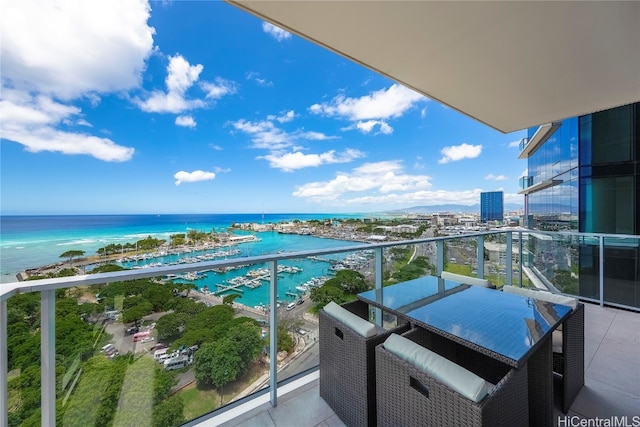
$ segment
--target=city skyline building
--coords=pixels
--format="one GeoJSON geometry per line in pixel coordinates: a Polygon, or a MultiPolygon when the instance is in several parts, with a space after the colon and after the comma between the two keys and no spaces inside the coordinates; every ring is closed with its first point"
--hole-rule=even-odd
{"type": "Polygon", "coordinates": [[[482,192],[480,199],[480,222],[503,221],[504,217],[504,193],[501,191],[493,191],[489,192],[482,192]]]}

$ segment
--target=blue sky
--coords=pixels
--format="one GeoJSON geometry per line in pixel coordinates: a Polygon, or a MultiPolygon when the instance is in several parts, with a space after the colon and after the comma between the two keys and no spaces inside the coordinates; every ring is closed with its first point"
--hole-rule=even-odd
{"type": "Polygon", "coordinates": [[[478,204],[481,191],[504,190],[506,203],[522,203],[517,179],[525,173],[527,163],[517,159],[518,143],[526,131],[503,134],[331,52],[273,26],[226,3],[203,1],[148,2],[139,0],[114,0],[107,2],[31,1],[2,1],[1,28],[2,87],[0,106],[1,214],[218,213],[266,212],[271,213],[365,213],[436,204],[478,204]]]}

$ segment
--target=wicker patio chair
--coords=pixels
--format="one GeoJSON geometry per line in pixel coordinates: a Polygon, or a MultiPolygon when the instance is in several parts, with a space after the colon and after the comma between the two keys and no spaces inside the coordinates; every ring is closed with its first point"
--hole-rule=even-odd
{"type": "Polygon", "coordinates": [[[554,334],[561,334],[562,340],[561,353],[558,348],[554,348],[553,353],[553,370],[561,381],[562,385],[562,411],[566,414],[580,391],[584,385],[584,315],[585,309],[584,304],[578,303],[576,307],[561,326],[561,331],[555,331],[554,334]]]}
{"type": "MultiPolygon", "coordinates": [[[[404,360],[388,350],[382,344],[376,348],[376,389],[378,425],[399,427],[434,426],[527,426],[529,421],[528,412],[528,376],[526,364],[518,370],[493,359],[481,357],[479,364],[494,364],[474,369],[474,364],[467,364],[466,369],[495,385],[478,403],[466,397],[414,365],[404,360]],[[485,378],[478,371],[500,373],[492,378],[485,378]]],[[[431,343],[430,339],[423,339],[419,336],[429,333],[419,328],[415,328],[402,335],[418,343],[431,343]]],[[[448,349],[443,352],[450,355],[456,354],[455,349],[448,349]]],[[[446,357],[453,362],[459,364],[457,360],[446,357]]],[[[431,348],[432,351],[438,353],[437,348],[431,348]]]]}
{"type": "MultiPolygon", "coordinates": [[[[376,334],[369,339],[355,332],[348,326],[330,315],[323,309],[319,313],[319,356],[320,376],[319,381],[320,395],[347,426],[360,426],[364,427],[376,425],[375,348],[393,332],[399,333],[408,330],[408,325],[403,325],[388,331],[376,326],[376,334]]],[[[357,301],[341,306],[361,318],[368,321],[369,308],[367,304],[361,301],[357,301]]]]}
{"type": "Polygon", "coordinates": [[[517,294],[540,300],[566,304],[572,306],[572,311],[568,318],[553,333],[553,372],[562,385],[561,403],[562,411],[566,414],[584,385],[584,328],[585,306],[575,298],[543,291],[538,291],[512,286],[504,286],[503,291],[517,294]]]}

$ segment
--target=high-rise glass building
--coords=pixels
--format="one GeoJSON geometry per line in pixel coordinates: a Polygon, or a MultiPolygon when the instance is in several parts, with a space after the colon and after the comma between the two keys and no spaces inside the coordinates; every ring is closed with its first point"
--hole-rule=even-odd
{"type": "MultiPolygon", "coordinates": [[[[591,233],[603,233],[619,235],[640,235],[640,102],[608,110],[530,128],[527,137],[521,143],[520,158],[528,159],[528,176],[521,179],[522,193],[525,197],[525,210],[524,225],[531,229],[559,231],[567,230],[591,233]]],[[[604,254],[604,272],[606,299],[626,305],[640,306],[640,253],[638,240],[613,238],[605,241],[604,254]]],[[[573,274],[579,274],[578,295],[592,297],[599,293],[599,259],[601,250],[596,242],[586,239],[579,244],[568,265],[573,274]]],[[[537,242],[539,247],[544,247],[544,242],[537,242]]]]}
{"type": "Polygon", "coordinates": [[[502,191],[494,191],[490,192],[481,192],[480,209],[480,218],[481,222],[498,221],[502,221],[504,216],[503,193],[502,191]]]}

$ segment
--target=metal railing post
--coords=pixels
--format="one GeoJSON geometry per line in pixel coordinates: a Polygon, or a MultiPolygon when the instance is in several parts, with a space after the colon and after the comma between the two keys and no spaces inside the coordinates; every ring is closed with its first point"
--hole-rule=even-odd
{"type": "Polygon", "coordinates": [[[269,314],[270,344],[269,350],[270,370],[270,376],[269,380],[270,388],[270,400],[273,407],[277,406],[277,280],[277,261],[275,260],[270,262],[270,287],[269,292],[270,310],[269,314]]]}
{"type": "Polygon", "coordinates": [[[41,293],[41,422],[43,426],[55,426],[56,420],[56,412],[55,408],[56,400],[55,351],[55,290],[43,290],[41,293]]]}
{"type": "Polygon", "coordinates": [[[443,240],[440,240],[436,241],[436,270],[437,276],[440,276],[444,269],[444,242],[443,240]]]}
{"type": "Polygon", "coordinates": [[[4,427],[8,426],[8,351],[7,340],[8,338],[7,325],[8,318],[7,313],[7,305],[8,301],[5,299],[0,299],[0,427],[4,427]]]}
{"type": "Polygon", "coordinates": [[[508,231],[506,234],[506,243],[505,266],[506,270],[505,275],[505,285],[512,285],[513,248],[512,236],[512,232],[508,231]]]}
{"type": "Polygon", "coordinates": [[[524,260],[523,253],[523,235],[522,231],[519,231],[518,234],[519,243],[518,241],[519,259],[519,286],[522,287],[523,285],[523,264],[524,260]]]}
{"type": "Polygon", "coordinates": [[[599,261],[599,278],[600,300],[600,306],[603,307],[604,305],[604,260],[605,256],[604,249],[604,236],[598,236],[599,240],[599,248],[600,252],[599,261]]]}
{"type": "MultiPolygon", "coordinates": [[[[374,252],[375,256],[375,265],[374,270],[375,278],[375,290],[382,289],[383,285],[383,248],[375,248],[374,252]]],[[[382,326],[382,310],[376,306],[375,311],[375,324],[381,326],[382,326]]],[[[382,303],[382,301],[379,302],[382,303]]]]}
{"type": "Polygon", "coordinates": [[[477,277],[483,280],[484,276],[484,235],[478,235],[477,238],[477,277]]]}

